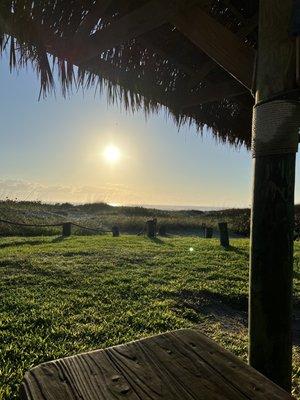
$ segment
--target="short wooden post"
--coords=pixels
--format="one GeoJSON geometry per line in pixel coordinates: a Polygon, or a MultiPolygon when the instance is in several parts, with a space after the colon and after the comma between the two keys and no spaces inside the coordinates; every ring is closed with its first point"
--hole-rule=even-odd
{"type": "MultiPolygon", "coordinates": [[[[289,391],[291,387],[292,345],[291,337],[293,249],[295,159],[295,148],[286,145],[284,140],[291,139],[297,142],[297,131],[291,126],[291,118],[300,114],[294,113],[278,116],[274,110],[274,99],[282,99],[281,93],[285,92],[288,99],[288,91],[295,88],[295,40],[289,36],[292,8],[292,0],[260,0],[256,86],[256,114],[262,104],[272,110],[274,115],[260,113],[254,120],[253,148],[254,164],[253,197],[251,221],[249,335],[249,362],[253,367],[283,388],[289,391]],[[275,118],[277,124],[271,125],[275,118]]],[[[283,103],[280,113],[288,103],[283,103]]]]}
{"type": "Polygon", "coordinates": [[[212,238],[213,236],[213,228],[211,227],[207,227],[206,225],[205,230],[205,238],[212,238]]]}
{"type": "Polygon", "coordinates": [[[220,238],[220,242],[221,246],[225,247],[229,247],[229,238],[227,222],[221,222],[217,225],[219,226],[220,238]]]}
{"type": "Polygon", "coordinates": [[[114,237],[118,237],[120,236],[120,232],[119,227],[115,225],[115,226],[112,227],[112,236],[114,237]]]}
{"type": "Polygon", "coordinates": [[[166,236],[166,226],[164,225],[160,225],[162,226],[159,226],[158,230],[158,234],[161,236],[166,236]]]}
{"type": "Polygon", "coordinates": [[[69,222],[65,223],[63,223],[63,225],[62,236],[66,237],[71,236],[71,223],[69,222]]]}
{"type": "Polygon", "coordinates": [[[147,221],[146,222],[146,233],[149,238],[155,238],[156,236],[157,219],[155,218],[147,221]]]}

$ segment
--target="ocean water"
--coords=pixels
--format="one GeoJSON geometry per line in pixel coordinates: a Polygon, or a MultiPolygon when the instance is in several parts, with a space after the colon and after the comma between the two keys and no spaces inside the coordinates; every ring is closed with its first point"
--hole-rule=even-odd
{"type": "MultiPolygon", "coordinates": [[[[140,204],[138,206],[146,208],[172,211],[189,210],[209,211],[214,211],[219,210],[226,209],[226,207],[218,207],[206,206],[186,205],[158,205],[140,204]]],[[[136,205],[131,204],[127,206],[136,206],[138,205],[136,205]]]]}

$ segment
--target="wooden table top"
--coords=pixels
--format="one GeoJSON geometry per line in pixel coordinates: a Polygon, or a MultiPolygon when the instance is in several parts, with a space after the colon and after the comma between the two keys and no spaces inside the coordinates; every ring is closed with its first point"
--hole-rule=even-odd
{"type": "Polygon", "coordinates": [[[137,400],[266,400],[292,400],[291,396],[258,372],[244,363],[236,357],[196,330],[178,330],[102,350],[98,350],[41,364],[26,373],[22,387],[22,400],[118,400],[122,399],[137,400]]]}

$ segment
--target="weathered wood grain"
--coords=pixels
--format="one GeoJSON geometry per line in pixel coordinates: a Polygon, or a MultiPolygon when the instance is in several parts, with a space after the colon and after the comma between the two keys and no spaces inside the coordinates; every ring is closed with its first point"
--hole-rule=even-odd
{"type": "Polygon", "coordinates": [[[42,364],[26,373],[22,389],[22,400],[118,400],[122,399],[137,400],[258,400],[292,400],[291,396],[266,378],[206,337],[196,330],[179,330],[103,350],[99,350],[42,364]]]}

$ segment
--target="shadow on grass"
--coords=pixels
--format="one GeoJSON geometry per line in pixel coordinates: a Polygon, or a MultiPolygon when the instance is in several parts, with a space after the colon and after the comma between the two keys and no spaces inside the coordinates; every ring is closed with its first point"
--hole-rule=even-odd
{"type": "Polygon", "coordinates": [[[157,237],[154,238],[149,238],[150,241],[156,244],[163,245],[167,244],[161,239],[157,237]]]}
{"type": "Polygon", "coordinates": [[[238,295],[227,295],[213,292],[206,290],[196,291],[198,290],[180,290],[182,291],[164,293],[165,297],[170,297],[175,300],[174,311],[180,316],[194,323],[200,322],[203,317],[213,322],[219,322],[225,328],[235,330],[244,329],[247,325],[247,316],[248,302],[247,295],[242,294],[238,295]]]}
{"type": "MultiPolygon", "coordinates": [[[[248,311],[248,296],[244,294],[236,295],[227,295],[213,292],[206,290],[199,291],[187,290],[181,290],[183,291],[172,293],[173,292],[164,293],[165,297],[170,297],[176,301],[174,308],[174,311],[181,317],[185,318],[191,322],[196,323],[204,317],[212,322],[219,322],[224,329],[235,330],[239,330],[247,327],[248,311]],[[189,310],[193,312],[188,312],[189,310]]],[[[295,296],[293,303],[294,303],[293,314],[293,319],[292,323],[293,327],[293,345],[300,345],[300,299],[295,296]]]]}
{"type": "Polygon", "coordinates": [[[234,252],[234,253],[248,256],[249,252],[248,250],[241,250],[240,248],[230,245],[228,247],[224,247],[225,250],[230,252],[234,252]]]}
{"type": "Polygon", "coordinates": [[[46,243],[42,240],[36,240],[32,241],[28,240],[24,240],[24,241],[11,242],[7,243],[2,243],[0,244],[0,248],[4,248],[15,247],[27,245],[37,245],[46,243]]]}
{"type": "Polygon", "coordinates": [[[63,241],[65,238],[65,236],[61,235],[57,237],[52,240],[52,243],[57,243],[63,241]]]}

